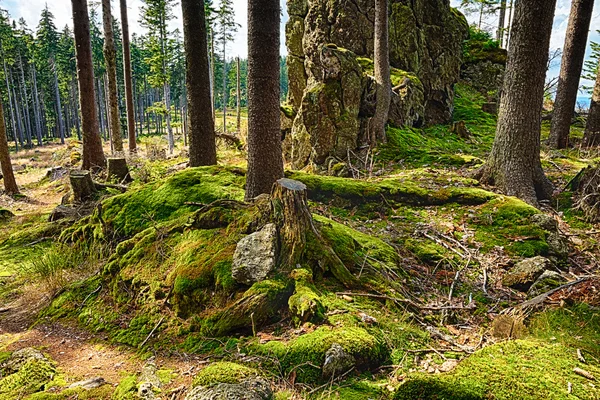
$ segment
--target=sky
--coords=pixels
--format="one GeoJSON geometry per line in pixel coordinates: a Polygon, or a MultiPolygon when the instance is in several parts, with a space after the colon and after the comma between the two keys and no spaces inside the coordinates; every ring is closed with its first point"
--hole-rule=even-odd
{"type": "MultiPolygon", "coordinates": [[[[41,11],[46,3],[55,17],[57,26],[60,30],[67,24],[72,26],[71,0],[0,0],[0,7],[8,9],[11,17],[17,19],[24,18],[31,29],[35,30],[39,20],[41,11]]],[[[244,58],[247,54],[247,0],[233,0],[236,20],[241,26],[235,35],[235,39],[228,47],[228,58],[238,56],[244,58]]],[[[557,5],[551,41],[551,49],[562,48],[567,26],[571,0],[558,0],[557,5]]],[[[128,0],[130,31],[141,34],[145,31],[139,24],[139,12],[142,0],[128,0]]],[[[595,8],[591,25],[590,40],[600,42],[600,34],[595,30],[600,29],[600,0],[595,0],[595,8]]],[[[178,3],[174,8],[175,19],[171,23],[171,29],[182,29],[181,20],[181,7],[178,3]]],[[[281,0],[282,10],[282,54],[285,54],[284,31],[285,22],[288,18],[285,5],[285,0],[281,0]]],[[[484,29],[495,31],[498,17],[487,17],[484,22],[484,29]]],[[[559,72],[559,65],[555,65],[549,72],[549,77],[557,76],[559,72]]],[[[113,0],[113,13],[119,17],[118,1],[113,0]]],[[[472,24],[478,21],[477,15],[466,16],[472,24]]],[[[460,0],[450,0],[453,6],[460,4],[460,0]]],[[[100,12],[100,1],[93,1],[100,12]]],[[[590,47],[588,43],[586,59],[590,56],[590,47]]],[[[219,0],[214,0],[214,4],[218,6],[219,0]]]]}

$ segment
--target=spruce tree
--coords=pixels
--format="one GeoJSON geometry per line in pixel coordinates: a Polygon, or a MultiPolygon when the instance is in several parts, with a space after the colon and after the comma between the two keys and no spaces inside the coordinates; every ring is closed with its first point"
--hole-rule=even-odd
{"type": "Polygon", "coordinates": [[[129,29],[127,7],[127,0],[120,0],[121,23],[122,29],[123,57],[124,80],[126,103],[127,122],[128,142],[128,148],[130,153],[136,153],[136,141],[134,108],[133,91],[133,86],[131,60],[129,29]]]}
{"type": "Polygon", "coordinates": [[[376,87],[376,97],[377,101],[375,114],[371,121],[371,143],[373,146],[379,141],[386,142],[386,135],[385,128],[387,123],[392,91],[390,73],[388,33],[388,0],[375,0],[374,52],[374,64],[376,87]]]}
{"type": "Polygon", "coordinates": [[[2,173],[2,177],[4,182],[5,192],[10,195],[19,193],[18,187],[14,175],[10,158],[8,142],[6,133],[6,129],[3,108],[1,100],[0,102],[0,165],[2,173]]]}
{"type": "Polygon", "coordinates": [[[587,147],[596,146],[600,145],[600,61],[597,67],[597,73],[592,95],[584,136],[583,144],[587,147]]]}
{"type": "Polygon", "coordinates": [[[239,26],[235,21],[234,17],[233,0],[221,0],[220,6],[217,12],[216,20],[217,30],[216,41],[222,51],[222,98],[223,120],[223,132],[227,133],[226,120],[226,114],[228,97],[227,84],[227,44],[234,39],[234,34],[236,33],[239,26]]]}

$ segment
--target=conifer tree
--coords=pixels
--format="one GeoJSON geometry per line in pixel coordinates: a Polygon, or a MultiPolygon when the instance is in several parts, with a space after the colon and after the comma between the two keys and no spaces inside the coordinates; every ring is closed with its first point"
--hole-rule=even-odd
{"type": "Polygon", "coordinates": [[[127,0],[120,0],[121,23],[122,29],[123,57],[124,80],[126,103],[127,122],[128,142],[128,148],[130,153],[136,153],[136,144],[135,121],[134,113],[133,88],[131,57],[129,30],[127,6],[127,0]]]}
{"type": "Polygon", "coordinates": [[[217,26],[217,30],[216,41],[222,51],[222,97],[223,119],[223,132],[227,133],[226,120],[226,115],[228,95],[227,86],[227,44],[234,39],[234,34],[236,33],[239,26],[235,21],[234,17],[233,0],[221,0],[220,6],[217,12],[216,20],[217,26]]]}
{"type": "Polygon", "coordinates": [[[18,187],[14,175],[10,158],[8,142],[7,139],[5,121],[2,103],[0,100],[0,165],[6,193],[10,195],[19,193],[18,187]]]}

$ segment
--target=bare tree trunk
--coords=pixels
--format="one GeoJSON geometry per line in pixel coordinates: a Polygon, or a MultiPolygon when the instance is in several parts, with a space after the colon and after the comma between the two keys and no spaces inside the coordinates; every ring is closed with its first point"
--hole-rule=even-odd
{"type": "Polygon", "coordinates": [[[388,114],[391,100],[391,85],[389,55],[388,32],[388,0],[375,0],[375,17],[374,40],[374,66],[375,80],[377,85],[376,92],[376,97],[377,101],[375,114],[372,120],[371,129],[371,143],[373,146],[379,141],[386,143],[386,134],[385,129],[388,118],[388,114]]]}
{"type": "Polygon", "coordinates": [[[18,187],[14,175],[10,158],[8,142],[6,132],[6,128],[2,103],[0,100],[0,165],[3,177],[5,190],[7,194],[11,195],[19,193],[18,187]]]}
{"type": "Polygon", "coordinates": [[[71,0],[73,12],[74,30],[79,89],[79,101],[81,109],[83,135],[83,169],[102,168],[107,164],[104,156],[94,101],[94,73],[92,59],[92,53],[90,39],[90,30],[87,4],[87,0],[71,0]]]}
{"type": "Polygon", "coordinates": [[[97,94],[98,110],[100,129],[102,137],[106,140],[106,126],[104,118],[105,113],[104,110],[105,103],[103,94],[104,90],[100,78],[96,78],[97,90],[97,94]]]}
{"type": "Polygon", "coordinates": [[[210,79],[211,101],[212,106],[213,122],[215,119],[215,65],[214,42],[214,33],[211,28],[210,35],[210,79]]]}
{"type": "Polygon", "coordinates": [[[189,119],[189,143],[190,165],[192,167],[217,164],[214,124],[210,86],[210,73],[204,5],[203,0],[182,0],[183,21],[186,64],[187,119],[189,119]]]}
{"type": "MultiPolygon", "coordinates": [[[[17,121],[15,114],[13,103],[13,97],[11,94],[11,87],[9,81],[9,76],[6,65],[6,60],[3,54],[3,66],[7,89],[9,105],[11,117],[12,125],[16,151],[19,149],[18,138],[19,135],[17,131],[18,129],[16,121],[17,121]]],[[[21,145],[22,148],[22,142],[21,145]]]]}
{"type": "Polygon", "coordinates": [[[516,196],[533,205],[537,205],[538,199],[547,199],[552,195],[553,186],[543,173],[540,158],[541,113],[543,104],[544,87],[550,40],[556,0],[531,0],[517,2],[513,32],[513,43],[509,50],[503,93],[500,104],[497,131],[491,154],[479,174],[482,182],[493,184],[508,195],[516,196]]]}
{"type": "Polygon", "coordinates": [[[226,109],[227,95],[227,73],[226,50],[226,42],[227,41],[223,40],[223,77],[222,81],[223,89],[223,133],[225,134],[227,133],[226,118],[227,112],[226,114],[227,107],[226,109]]]}
{"type": "Polygon", "coordinates": [[[123,153],[123,146],[120,125],[120,119],[117,87],[116,54],[113,30],[113,17],[112,17],[110,0],[102,0],[103,21],[104,35],[104,57],[106,66],[108,93],[109,125],[113,152],[119,153],[123,153]]]}
{"type": "Polygon", "coordinates": [[[270,193],[272,185],[279,179],[283,177],[283,166],[280,125],[280,62],[279,58],[280,32],[280,6],[278,0],[249,0],[248,7],[248,78],[247,82],[248,94],[248,167],[245,198],[250,200],[263,193],[270,193]]]}
{"type": "Polygon", "coordinates": [[[600,66],[599,66],[592,97],[585,130],[583,144],[588,147],[600,145],[600,66]]]}
{"type": "Polygon", "coordinates": [[[111,132],[112,131],[111,126],[111,108],[109,102],[109,88],[107,82],[108,81],[107,77],[107,73],[105,72],[102,82],[104,91],[103,93],[104,97],[104,109],[106,114],[105,117],[105,121],[107,128],[108,137],[110,145],[111,153],[115,152],[113,138],[111,132]]]}
{"type": "Polygon", "coordinates": [[[573,0],[564,45],[560,72],[552,120],[550,135],[548,143],[551,148],[559,149],[568,147],[571,122],[576,104],[580,78],[583,67],[588,36],[592,15],[594,0],[573,0]]]}
{"type": "Polygon", "coordinates": [[[130,153],[136,153],[136,138],[135,127],[134,106],[131,63],[129,31],[126,0],[120,0],[120,5],[122,28],[124,78],[126,102],[127,123],[128,129],[128,147],[130,153]]]}
{"type": "Polygon", "coordinates": [[[55,106],[56,106],[58,129],[59,136],[61,140],[61,144],[64,144],[65,133],[63,121],[62,116],[62,109],[59,88],[58,84],[58,80],[55,62],[54,56],[52,56],[51,61],[50,60],[53,73],[54,83],[55,98],[56,102],[55,106]]]}
{"type": "Polygon", "coordinates": [[[12,95],[13,99],[16,118],[19,134],[19,142],[22,148],[24,148],[24,129],[20,112],[20,108],[18,102],[13,79],[11,72],[10,77],[10,84],[9,88],[12,87],[12,95]]]}
{"type": "Polygon", "coordinates": [[[509,11],[508,21],[508,25],[506,31],[505,48],[507,48],[508,49],[511,37],[511,33],[513,21],[514,0],[510,0],[509,11]]]}
{"type": "Polygon", "coordinates": [[[74,100],[75,114],[75,122],[78,140],[81,140],[81,129],[80,125],[79,108],[79,104],[78,99],[76,93],[77,88],[76,87],[76,83],[73,79],[71,85],[71,90],[72,96],[74,100]]]}
{"type": "Polygon", "coordinates": [[[31,68],[33,88],[34,114],[36,129],[36,135],[39,147],[43,145],[42,136],[42,128],[41,117],[40,112],[41,114],[41,108],[39,100],[37,85],[37,75],[34,63],[30,64],[31,68]]]}
{"type": "Polygon", "coordinates": [[[241,105],[240,70],[240,60],[239,55],[236,59],[236,92],[237,108],[236,117],[237,121],[236,122],[236,127],[239,135],[241,131],[241,105]]]}
{"type": "Polygon", "coordinates": [[[500,43],[500,47],[503,47],[504,40],[506,9],[506,0],[501,0],[500,4],[499,17],[498,28],[496,38],[500,43]]]}
{"type": "Polygon", "coordinates": [[[28,148],[33,148],[32,141],[32,128],[30,116],[30,112],[26,82],[25,77],[22,60],[20,53],[19,54],[19,64],[21,75],[20,74],[21,82],[21,89],[23,100],[22,105],[24,109],[25,121],[26,127],[28,148]]]}

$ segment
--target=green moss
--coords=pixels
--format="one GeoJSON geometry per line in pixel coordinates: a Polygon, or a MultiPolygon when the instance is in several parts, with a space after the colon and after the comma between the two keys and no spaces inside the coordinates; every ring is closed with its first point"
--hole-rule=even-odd
{"type": "Polygon", "coordinates": [[[324,319],[325,309],[322,304],[317,290],[312,281],[312,272],[306,269],[297,269],[291,272],[291,276],[295,282],[295,289],[294,293],[288,300],[288,306],[292,315],[293,322],[298,326],[308,321],[318,322],[324,319]]]}
{"type": "Polygon", "coordinates": [[[107,384],[97,388],[86,390],[88,389],[78,388],[68,389],[64,390],[59,393],[39,392],[27,397],[28,400],[69,400],[73,399],[82,400],[96,400],[111,399],[114,389],[110,384],[107,384]]]}
{"type": "Polygon", "coordinates": [[[0,379],[0,399],[10,400],[27,394],[31,394],[43,390],[45,384],[51,380],[56,371],[53,365],[45,360],[33,359],[26,362],[17,372],[0,379]]]}
{"type": "Polygon", "coordinates": [[[112,396],[112,400],[133,400],[137,398],[137,375],[131,375],[122,379],[119,383],[112,396]]]}
{"type": "Polygon", "coordinates": [[[237,363],[224,361],[213,363],[200,370],[193,380],[193,386],[211,386],[220,383],[228,383],[232,384],[239,383],[244,380],[251,377],[260,375],[257,370],[237,363]]]}
{"type": "Polygon", "coordinates": [[[389,350],[382,339],[371,334],[365,329],[356,327],[334,328],[323,326],[310,333],[301,336],[288,343],[270,341],[263,345],[253,345],[249,350],[254,353],[271,356],[277,358],[283,371],[286,375],[292,371],[296,371],[296,382],[313,383],[321,380],[321,372],[319,367],[323,365],[326,351],[330,348],[333,343],[338,343],[357,360],[356,369],[363,370],[378,365],[388,358],[389,350]]]}

